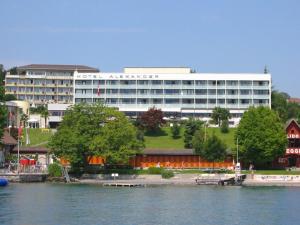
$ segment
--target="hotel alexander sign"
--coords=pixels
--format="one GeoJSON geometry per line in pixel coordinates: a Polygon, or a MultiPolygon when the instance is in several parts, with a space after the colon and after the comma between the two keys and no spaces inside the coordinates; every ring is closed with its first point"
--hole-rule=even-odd
{"type": "Polygon", "coordinates": [[[155,74],[149,74],[145,75],[141,74],[101,74],[97,73],[99,74],[75,74],[74,77],[76,79],[80,79],[78,80],[84,79],[88,80],[111,79],[119,80],[124,79],[133,79],[131,80],[146,79],[150,80],[153,79],[159,79],[159,75],[155,74]]]}

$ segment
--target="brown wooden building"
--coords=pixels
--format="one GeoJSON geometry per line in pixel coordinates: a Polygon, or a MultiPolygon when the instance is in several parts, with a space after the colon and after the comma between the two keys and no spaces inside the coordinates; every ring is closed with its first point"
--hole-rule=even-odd
{"type": "Polygon", "coordinates": [[[165,149],[145,149],[142,154],[137,155],[130,160],[130,165],[135,168],[161,167],[168,168],[184,169],[201,168],[222,168],[231,169],[233,165],[232,158],[228,157],[224,162],[208,162],[204,160],[199,156],[194,154],[194,150],[190,149],[175,150],[169,149],[171,150],[165,149]]]}

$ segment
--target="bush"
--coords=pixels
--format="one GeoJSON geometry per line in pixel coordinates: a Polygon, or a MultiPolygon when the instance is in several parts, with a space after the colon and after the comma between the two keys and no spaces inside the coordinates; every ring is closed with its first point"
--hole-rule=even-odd
{"type": "Polygon", "coordinates": [[[150,174],[162,174],[163,168],[157,167],[149,167],[148,172],[150,174]]]}
{"type": "Polygon", "coordinates": [[[54,164],[50,164],[48,167],[49,176],[54,177],[61,177],[62,175],[62,171],[61,166],[57,163],[52,163],[54,164]]]}
{"type": "Polygon", "coordinates": [[[228,120],[223,120],[221,124],[221,125],[220,129],[222,133],[228,133],[229,131],[229,124],[228,120]]]}
{"type": "Polygon", "coordinates": [[[177,122],[173,123],[173,126],[171,127],[171,131],[173,139],[176,139],[180,137],[180,128],[181,130],[180,124],[179,126],[177,122]]]}
{"type": "Polygon", "coordinates": [[[174,177],[174,172],[170,170],[163,170],[161,173],[162,178],[167,179],[174,177]]]}

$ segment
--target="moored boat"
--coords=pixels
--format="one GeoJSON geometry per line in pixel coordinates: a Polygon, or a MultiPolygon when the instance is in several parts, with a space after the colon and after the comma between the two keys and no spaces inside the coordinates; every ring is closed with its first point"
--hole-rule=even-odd
{"type": "Polygon", "coordinates": [[[0,178],[0,186],[7,186],[8,184],[8,180],[4,178],[0,178]]]}

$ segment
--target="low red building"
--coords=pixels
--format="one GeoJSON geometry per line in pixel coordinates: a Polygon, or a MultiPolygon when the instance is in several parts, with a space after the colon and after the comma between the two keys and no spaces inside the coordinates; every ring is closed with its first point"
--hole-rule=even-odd
{"type": "Polygon", "coordinates": [[[132,157],[130,161],[130,165],[135,168],[162,167],[167,168],[182,169],[205,168],[222,168],[231,169],[233,165],[232,157],[228,157],[225,161],[221,162],[209,162],[201,158],[200,156],[196,155],[192,149],[173,150],[171,149],[145,149],[142,154],[138,154],[134,157],[132,157]]]}
{"type": "Polygon", "coordinates": [[[275,167],[283,168],[290,167],[300,167],[300,127],[296,120],[292,119],[293,120],[289,120],[286,126],[286,132],[288,141],[288,145],[286,149],[285,154],[283,157],[279,157],[274,164],[275,167]]]}

